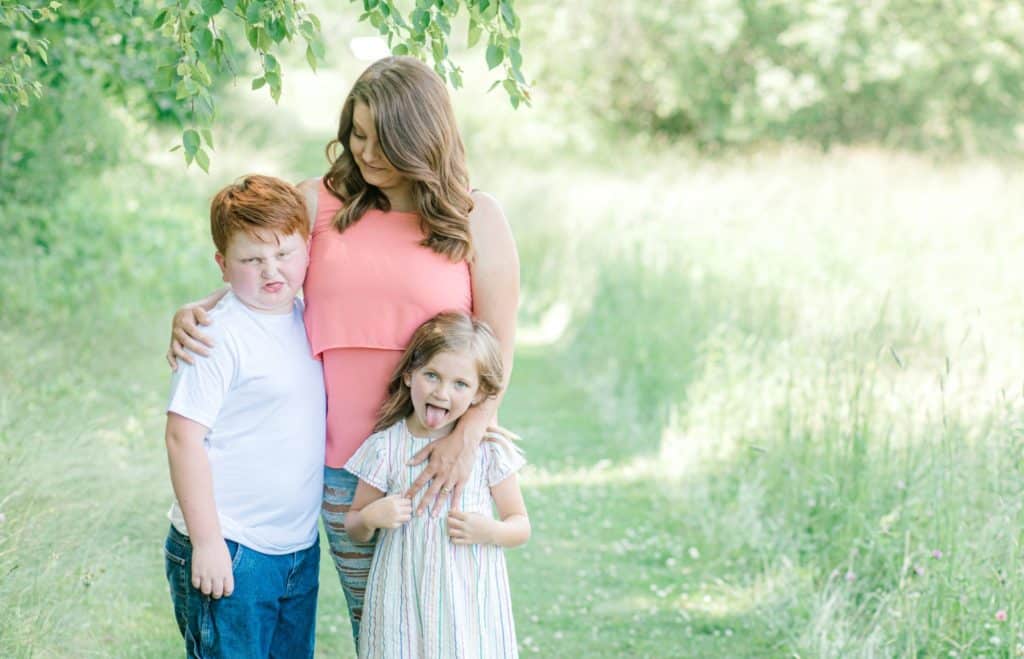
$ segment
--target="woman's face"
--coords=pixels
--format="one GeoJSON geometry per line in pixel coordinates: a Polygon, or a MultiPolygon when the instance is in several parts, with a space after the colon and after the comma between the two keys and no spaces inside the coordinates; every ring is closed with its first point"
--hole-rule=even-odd
{"type": "Polygon", "coordinates": [[[406,177],[396,170],[386,157],[381,149],[376,131],[374,117],[369,107],[364,103],[357,101],[354,106],[351,132],[348,146],[361,173],[363,178],[367,183],[383,190],[400,187],[408,183],[406,177]]]}

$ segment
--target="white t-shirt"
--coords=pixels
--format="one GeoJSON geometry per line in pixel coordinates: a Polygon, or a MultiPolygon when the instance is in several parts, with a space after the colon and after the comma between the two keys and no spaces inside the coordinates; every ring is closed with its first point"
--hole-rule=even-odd
{"type": "MultiPolygon", "coordinates": [[[[312,357],[302,317],[302,302],[297,299],[291,314],[277,315],[252,311],[229,292],[211,312],[212,324],[203,330],[216,342],[208,357],[197,357],[194,366],[181,362],[172,380],[168,410],[208,427],[204,443],[212,471],[215,502],[223,536],[262,553],[280,555],[308,548],[316,541],[324,471],[326,402],[321,362],[312,357]]],[[[168,515],[175,528],[187,535],[187,527],[176,500],[168,515]]]]}

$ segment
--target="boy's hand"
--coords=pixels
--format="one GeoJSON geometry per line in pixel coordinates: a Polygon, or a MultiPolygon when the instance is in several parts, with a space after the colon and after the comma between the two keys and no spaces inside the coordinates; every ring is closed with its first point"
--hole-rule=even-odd
{"type": "Polygon", "coordinates": [[[202,545],[193,543],[192,564],[192,586],[214,599],[230,596],[233,592],[234,586],[231,557],[226,542],[222,539],[218,539],[202,545]]]}
{"type": "Polygon", "coordinates": [[[412,515],[412,504],[410,499],[402,495],[392,495],[377,500],[363,508],[361,513],[364,521],[368,527],[382,529],[394,529],[409,521],[412,515]]]}
{"type": "Polygon", "coordinates": [[[494,544],[493,531],[497,520],[478,513],[455,511],[450,511],[447,519],[448,535],[453,543],[459,545],[482,544],[494,544]]]}

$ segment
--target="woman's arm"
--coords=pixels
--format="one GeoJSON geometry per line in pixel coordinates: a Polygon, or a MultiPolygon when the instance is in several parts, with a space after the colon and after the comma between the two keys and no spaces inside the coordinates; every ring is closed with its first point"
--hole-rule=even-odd
{"type": "Polygon", "coordinates": [[[474,315],[489,325],[500,343],[504,368],[503,388],[499,395],[470,408],[460,419],[452,433],[429,444],[412,458],[410,464],[418,464],[429,458],[428,465],[405,494],[411,499],[429,481],[430,485],[417,510],[417,515],[433,502],[435,513],[440,507],[439,492],[451,492],[452,504],[456,509],[463,488],[471,472],[477,448],[488,426],[496,424],[497,412],[511,376],[519,295],[519,259],[511,229],[499,205],[491,196],[478,192],[474,196],[474,209],[470,216],[470,228],[475,254],[471,269],[471,278],[474,315]]]}
{"type": "Polygon", "coordinates": [[[353,541],[361,543],[368,542],[377,528],[397,528],[411,519],[411,501],[404,496],[394,495],[385,497],[384,493],[360,479],[350,508],[345,517],[345,530],[353,541]]]}
{"type": "Polygon", "coordinates": [[[491,544],[507,547],[515,547],[526,543],[531,534],[530,523],[516,474],[512,474],[491,488],[491,494],[498,509],[499,519],[495,519],[476,513],[468,513],[457,511],[450,512],[448,519],[448,534],[454,544],[491,544]]]}
{"type": "Polygon", "coordinates": [[[199,331],[199,325],[209,325],[211,321],[206,313],[215,307],[229,290],[229,287],[223,287],[198,301],[186,304],[177,310],[172,319],[172,333],[169,350],[166,354],[166,358],[172,369],[176,371],[178,358],[190,364],[194,363],[193,357],[188,351],[204,356],[208,355],[208,347],[213,347],[213,341],[205,334],[199,331]]]}

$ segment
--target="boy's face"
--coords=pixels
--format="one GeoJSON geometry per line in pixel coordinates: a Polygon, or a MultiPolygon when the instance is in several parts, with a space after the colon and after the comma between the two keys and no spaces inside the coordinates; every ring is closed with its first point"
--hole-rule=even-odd
{"type": "Polygon", "coordinates": [[[307,242],[297,232],[287,236],[274,232],[267,232],[262,236],[266,241],[258,240],[247,234],[239,232],[232,236],[225,254],[216,253],[215,258],[222,271],[224,281],[230,284],[234,294],[249,308],[263,313],[282,314],[291,312],[294,298],[302,286],[308,262],[307,242]]]}

